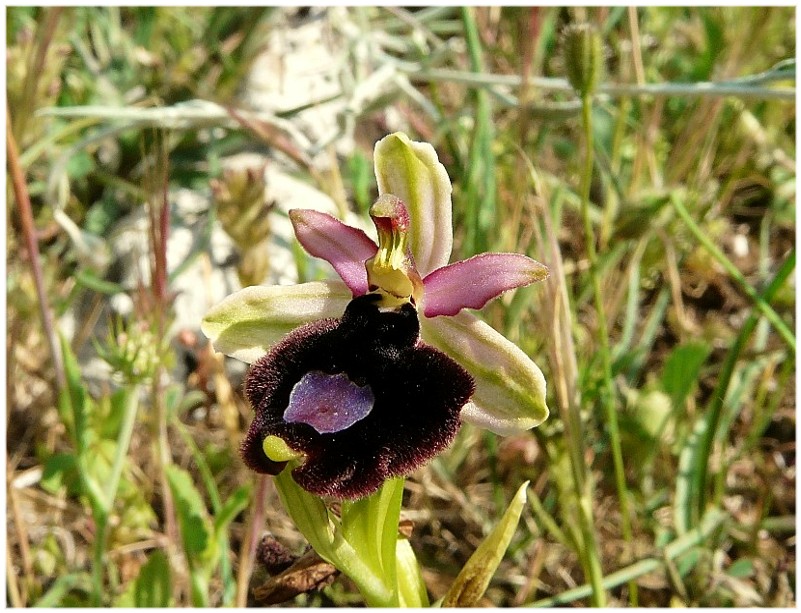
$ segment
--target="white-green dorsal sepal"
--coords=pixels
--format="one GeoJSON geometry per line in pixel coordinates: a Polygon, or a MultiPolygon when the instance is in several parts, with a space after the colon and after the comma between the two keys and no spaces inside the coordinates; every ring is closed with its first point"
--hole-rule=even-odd
{"type": "Polygon", "coordinates": [[[267,353],[268,349],[286,334],[301,325],[323,318],[340,318],[353,295],[341,281],[324,281],[283,286],[254,286],[243,289],[227,297],[208,312],[201,323],[201,330],[212,342],[216,350],[248,363],[253,363],[267,353]]]}
{"type": "Polygon", "coordinates": [[[448,264],[452,248],[452,207],[451,198],[452,186],[446,170],[439,161],[433,146],[427,143],[413,142],[404,133],[393,133],[375,144],[374,163],[379,194],[391,194],[398,197],[405,203],[411,222],[409,234],[411,251],[420,274],[424,276],[435,269],[448,264]]]}
{"type": "Polygon", "coordinates": [[[501,435],[509,435],[530,429],[542,423],[548,416],[549,412],[546,404],[546,382],[540,369],[522,350],[488,325],[469,313],[461,312],[454,316],[442,316],[434,318],[421,317],[421,334],[424,340],[443,351],[460,364],[475,380],[476,387],[471,401],[461,410],[462,419],[501,435]]]}

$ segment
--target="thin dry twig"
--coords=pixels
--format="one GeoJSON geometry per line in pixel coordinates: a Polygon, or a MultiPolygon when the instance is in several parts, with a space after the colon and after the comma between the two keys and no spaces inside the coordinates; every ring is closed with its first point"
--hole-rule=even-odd
{"type": "Polygon", "coordinates": [[[63,362],[55,331],[52,314],[48,305],[41,264],[31,203],[25,179],[24,172],[21,166],[16,141],[13,134],[10,112],[7,108],[7,145],[8,169],[11,176],[13,189],[20,215],[21,224],[36,289],[43,328],[49,345],[58,393],[65,388],[66,384],[63,362]]]}
{"type": "Polygon", "coordinates": [[[265,475],[258,475],[253,501],[252,511],[247,519],[246,533],[241,546],[239,558],[239,567],[237,576],[236,607],[247,607],[248,589],[253,568],[253,564],[261,533],[263,529],[266,512],[265,500],[267,488],[270,478],[265,475]]]}

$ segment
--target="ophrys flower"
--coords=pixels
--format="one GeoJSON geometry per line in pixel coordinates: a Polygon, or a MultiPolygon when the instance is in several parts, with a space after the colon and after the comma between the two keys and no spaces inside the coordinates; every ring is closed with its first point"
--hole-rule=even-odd
{"type": "Polygon", "coordinates": [[[375,166],[380,196],[369,212],[377,229],[378,245],[362,231],[344,224],[328,215],[307,209],[289,212],[299,241],[309,253],[330,262],[342,280],[295,285],[245,288],[220,303],[204,318],[203,329],[218,349],[253,364],[245,390],[257,413],[243,445],[243,454],[250,467],[275,474],[292,458],[306,458],[292,475],[311,492],[349,498],[367,494],[388,477],[406,474],[451,443],[462,418],[503,435],[537,426],[548,416],[543,374],[521,349],[464,309],[478,309],[505,291],[544,279],[548,268],[521,254],[489,253],[448,265],[453,241],[451,223],[451,184],[431,145],[411,142],[404,134],[393,134],[376,143],[375,166]]]}

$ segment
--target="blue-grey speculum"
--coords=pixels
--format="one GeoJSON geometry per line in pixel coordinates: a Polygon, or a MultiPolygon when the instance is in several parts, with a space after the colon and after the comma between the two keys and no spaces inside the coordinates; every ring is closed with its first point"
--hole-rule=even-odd
{"type": "Polygon", "coordinates": [[[345,430],[369,415],[373,407],[375,398],[369,385],[360,386],[352,382],[344,372],[331,375],[321,371],[315,370],[305,374],[293,388],[289,397],[289,405],[284,413],[284,420],[291,423],[304,423],[310,425],[320,434],[335,433],[345,430]]]}

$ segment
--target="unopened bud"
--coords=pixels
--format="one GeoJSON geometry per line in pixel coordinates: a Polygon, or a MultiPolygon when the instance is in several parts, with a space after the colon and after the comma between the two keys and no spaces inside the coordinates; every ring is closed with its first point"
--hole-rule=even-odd
{"type": "Polygon", "coordinates": [[[596,28],[587,23],[569,25],[563,32],[562,46],[565,66],[568,80],[580,96],[584,97],[594,93],[598,85],[603,66],[603,49],[601,37],[596,28]]]}

